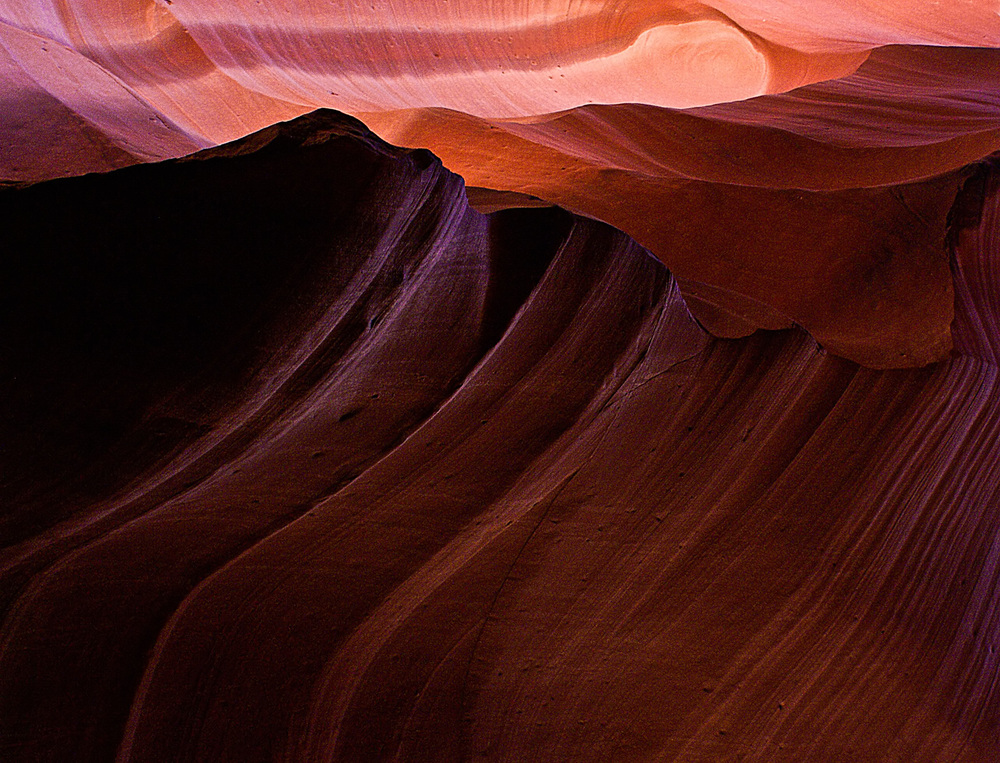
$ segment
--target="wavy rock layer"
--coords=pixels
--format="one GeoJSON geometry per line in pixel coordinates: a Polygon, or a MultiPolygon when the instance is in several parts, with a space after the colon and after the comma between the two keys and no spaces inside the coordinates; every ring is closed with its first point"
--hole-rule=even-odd
{"type": "Polygon", "coordinates": [[[802,325],[829,351],[875,368],[922,366],[948,355],[953,298],[944,243],[947,216],[963,173],[961,169],[927,181],[885,185],[828,186],[816,162],[778,166],[777,156],[788,159],[816,152],[797,152],[787,139],[772,135],[771,144],[741,128],[722,127],[692,116],[637,105],[580,110],[539,126],[495,126],[450,112],[432,112],[410,120],[387,115],[367,119],[381,132],[400,145],[430,145],[473,186],[523,192],[606,221],[627,232],[671,266],[695,315],[714,335],[729,338],[750,335],[755,329],[802,325]],[[693,168],[686,178],[664,164],[667,146],[686,166],[715,167],[715,173],[693,168]],[[574,157],[563,147],[578,142],[606,155],[602,159],[574,157]],[[739,171],[742,183],[728,182],[739,171]],[[697,140],[697,153],[687,154],[697,140]],[[553,147],[540,145],[552,137],[553,147]]]}
{"type": "Polygon", "coordinates": [[[875,371],[829,355],[800,329],[762,332],[743,340],[715,339],[694,323],[671,275],[632,240],[602,224],[548,208],[481,215],[468,209],[461,182],[427,154],[392,150],[349,121],[324,113],[189,160],[5,191],[0,204],[13,255],[4,261],[4,325],[11,326],[3,384],[3,623],[0,632],[0,749],[4,760],[652,760],[993,760],[1000,752],[997,670],[998,564],[997,242],[1000,176],[991,165],[970,176],[952,213],[951,251],[956,287],[955,351],[948,361],[924,370],[875,371]]]}

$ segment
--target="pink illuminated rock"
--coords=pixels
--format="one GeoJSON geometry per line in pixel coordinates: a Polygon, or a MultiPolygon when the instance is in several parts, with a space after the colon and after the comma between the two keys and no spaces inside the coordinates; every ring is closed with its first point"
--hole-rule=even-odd
{"type": "Polygon", "coordinates": [[[217,143],[306,109],[325,106],[355,113],[431,107],[447,108],[483,118],[528,119],[593,103],[641,103],[674,109],[730,102],[851,75],[874,49],[890,44],[992,47],[1000,41],[998,15],[980,3],[921,3],[918,7],[871,3],[861,11],[856,4],[835,0],[808,9],[782,2],[718,2],[707,4],[668,0],[652,3],[570,2],[484,3],[479,0],[386,0],[321,4],[284,0],[219,2],[215,0],[130,0],[111,6],[98,0],[30,3],[7,0],[0,4],[0,41],[28,75],[126,150],[129,142],[146,159],[162,155],[166,147],[149,141],[157,128],[176,132],[191,141],[217,143]],[[163,124],[148,125],[143,109],[151,109],[163,124]]]}

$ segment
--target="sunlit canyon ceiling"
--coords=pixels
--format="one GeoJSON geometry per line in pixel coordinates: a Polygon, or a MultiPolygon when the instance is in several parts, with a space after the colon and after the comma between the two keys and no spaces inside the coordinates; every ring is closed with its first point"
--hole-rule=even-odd
{"type": "Polygon", "coordinates": [[[1000,758],[1000,152],[1000,2],[561,0],[0,0],[0,761],[992,761],[1000,758]]]}

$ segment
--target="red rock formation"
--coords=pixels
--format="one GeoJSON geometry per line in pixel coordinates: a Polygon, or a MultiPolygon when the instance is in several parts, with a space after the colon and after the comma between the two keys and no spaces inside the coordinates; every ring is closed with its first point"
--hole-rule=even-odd
{"type": "Polygon", "coordinates": [[[953,178],[895,191],[846,191],[811,202],[819,225],[848,198],[872,215],[890,198],[927,223],[926,244],[952,220],[947,246],[955,283],[954,349],[947,361],[922,369],[877,371],[828,354],[802,329],[763,331],[739,340],[713,338],[694,321],[671,275],[631,239],[603,224],[547,208],[480,215],[467,207],[461,182],[428,154],[390,149],[348,120],[323,113],[187,160],[47,183],[0,194],[9,253],[2,263],[6,369],[1,381],[3,623],[0,627],[0,751],[4,760],[765,760],[992,760],[1000,753],[996,672],[998,454],[996,247],[1000,176],[989,163],[953,178]]]}

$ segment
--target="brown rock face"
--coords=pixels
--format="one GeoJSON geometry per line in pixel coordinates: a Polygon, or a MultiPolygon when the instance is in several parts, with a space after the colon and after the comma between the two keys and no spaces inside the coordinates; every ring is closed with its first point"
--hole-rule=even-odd
{"type": "MultiPolygon", "coordinates": [[[[1000,173],[992,162],[901,187],[769,187],[761,194],[706,178],[662,188],[682,214],[672,240],[680,248],[712,213],[735,224],[738,203],[776,214],[746,222],[799,251],[816,223],[803,294],[836,276],[916,299],[913,353],[953,348],[945,361],[920,369],[874,370],[829,353],[801,328],[760,331],[741,339],[714,338],[693,318],[673,276],[639,244],[608,225],[548,207],[481,214],[469,209],[462,182],[427,152],[392,149],[347,117],[321,112],[190,158],[0,191],[6,254],[0,263],[3,369],[0,373],[0,758],[6,761],[938,760],[989,761],[1000,756],[997,650],[1000,422],[997,269],[1000,173]],[[836,248],[877,264],[863,273],[836,259],[836,248]]],[[[740,334],[749,314],[777,329],[790,315],[740,292],[739,315],[726,314],[723,286],[691,285],[692,307],[740,334]]],[[[828,321],[875,310],[878,332],[906,324],[901,305],[863,293],[816,315],[828,321]]],[[[711,230],[703,240],[725,278],[727,245],[764,258],[755,242],[711,230]]]]}

